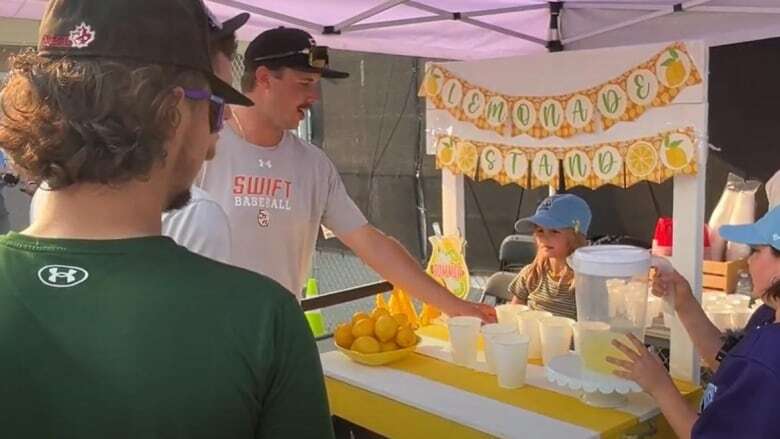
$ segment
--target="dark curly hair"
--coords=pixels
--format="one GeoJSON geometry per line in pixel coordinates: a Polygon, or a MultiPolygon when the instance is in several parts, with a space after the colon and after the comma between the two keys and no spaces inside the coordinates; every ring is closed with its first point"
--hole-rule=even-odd
{"type": "Polygon", "coordinates": [[[124,60],[89,58],[48,58],[39,56],[30,49],[11,58],[9,77],[0,97],[0,145],[10,158],[15,169],[31,180],[46,181],[50,189],[56,190],[76,183],[120,184],[135,179],[145,179],[154,165],[165,158],[165,145],[180,122],[176,96],[172,92],[175,87],[205,87],[207,81],[201,73],[172,66],[143,65],[124,60]]]}

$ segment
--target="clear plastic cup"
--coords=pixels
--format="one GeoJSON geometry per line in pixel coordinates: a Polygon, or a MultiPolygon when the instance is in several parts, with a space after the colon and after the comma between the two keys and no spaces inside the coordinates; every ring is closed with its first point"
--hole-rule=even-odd
{"type": "Polygon", "coordinates": [[[734,330],[740,330],[745,328],[753,312],[749,309],[743,309],[741,310],[735,310],[732,315],[732,324],[734,330]]]}
{"type": "Polygon", "coordinates": [[[495,366],[495,361],[493,353],[493,344],[492,339],[497,336],[504,335],[518,334],[518,329],[516,325],[504,323],[496,323],[494,324],[487,324],[481,327],[481,331],[484,343],[484,352],[487,366],[490,373],[494,374],[496,373],[495,366]]]}
{"type": "Polygon", "coordinates": [[[518,304],[503,304],[495,307],[497,318],[498,323],[509,324],[517,325],[517,314],[521,312],[529,310],[529,306],[518,304]]]}
{"type": "Polygon", "coordinates": [[[705,310],[705,313],[714,325],[722,332],[724,332],[734,327],[732,319],[732,315],[734,311],[733,307],[725,305],[719,305],[717,306],[713,306],[705,310]]]}
{"type": "Polygon", "coordinates": [[[493,346],[496,365],[496,372],[498,384],[501,388],[514,389],[524,386],[526,381],[526,373],[528,358],[528,349],[530,340],[527,335],[519,334],[510,334],[508,335],[501,335],[493,337],[493,346]]]}
{"type": "Polygon", "coordinates": [[[573,334],[573,324],[576,322],[572,319],[554,316],[554,317],[543,318],[538,320],[542,354],[543,364],[547,365],[549,361],[558,356],[569,353],[573,334]]]}
{"type": "Polygon", "coordinates": [[[465,316],[459,316],[457,317],[452,317],[447,320],[451,349],[453,360],[456,364],[467,367],[473,367],[476,365],[477,353],[477,346],[481,324],[481,319],[475,317],[465,316]]]}
{"type": "Polygon", "coordinates": [[[520,333],[527,335],[529,338],[528,359],[541,359],[542,355],[541,348],[541,344],[538,321],[543,318],[552,317],[552,313],[544,311],[529,310],[521,312],[517,315],[517,319],[520,333]]]}

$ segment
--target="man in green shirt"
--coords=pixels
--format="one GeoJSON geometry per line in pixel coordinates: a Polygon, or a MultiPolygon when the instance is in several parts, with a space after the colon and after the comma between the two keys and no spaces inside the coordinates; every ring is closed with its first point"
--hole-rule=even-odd
{"type": "Polygon", "coordinates": [[[0,145],[25,177],[46,181],[52,191],[34,223],[23,232],[0,238],[0,438],[131,438],[326,438],[333,437],[319,358],[311,333],[293,296],[268,278],[195,255],[160,235],[161,211],[186,205],[189,188],[205,158],[211,156],[221,127],[224,103],[251,105],[250,101],[214,76],[209,60],[207,18],[202,2],[193,0],[51,0],[41,24],[38,53],[24,53],[12,59],[12,72],[0,102],[0,145]]]}

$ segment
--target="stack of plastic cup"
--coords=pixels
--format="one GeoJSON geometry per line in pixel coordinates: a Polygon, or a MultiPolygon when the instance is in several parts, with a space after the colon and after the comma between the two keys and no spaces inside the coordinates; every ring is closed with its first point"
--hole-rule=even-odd
{"type": "Polygon", "coordinates": [[[544,311],[538,311],[531,310],[521,312],[517,315],[517,319],[519,326],[519,332],[528,336],[529,338],[528,359],[541,359],[542,355],[541,348],[541,344],[538,321],[543,318],[552,317],[552,313],[544,311]]]}
{"type": "Polygon", "coordinates": [[[504,304],[495,307],[497,318],[498,323],[517,325],[517,314],[521,312],[529,310],[529,306],[518,304],[504,304]]]}
{"type": "Polygon", "coordinates": [[[526,381],[526,371],[528,359],[529,336],[520,334],[511,334],[496,336],[492,339],[495,359],[496,372],[498,384],[501,388],[514,389],[524,386],[526,381]]]}
{"type": "Polygon", "coordinates": [[[481,319],[474,317],[464,316],[450,317],[447,321],[453,361],[457,364],[466,367],[473,367],[476,365],[477,353],[477,347],[481,323],[481,319]]]}
{"type": "Polygon", "coordinates": [[[493,338],[498,336],[505,335],[518,334],[518,329],[516,324],[500,323],[493,324],[489,324],[482,326],[481,331],[484,343],[484,352],[487,365],[489,372],[493,374],[496,374],[495,365],[495,360],[493,350],[493,338]]]}
{"type": "Polygon", "coordinates": [[[538,320],[541,344],[543,364],[547,365],[552,358],[569,353],[573,334],[573,326],[575,320],[563,317],[546,317],[538,320]]]}

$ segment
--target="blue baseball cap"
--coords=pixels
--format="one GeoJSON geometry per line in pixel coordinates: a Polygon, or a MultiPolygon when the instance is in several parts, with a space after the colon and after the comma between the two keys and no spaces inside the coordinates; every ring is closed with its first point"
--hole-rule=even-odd
{"type": "Polygon", "coordinates": [[[585,201],[581,198],[572,194],[560,194],[551,196],[543,200],[537,209],[535,215],[520,220],[515,223],[515,230],[520,233],[531,233],[535,226],[556,230],[572,228],[577,232],[587,236],[592,217],[591,210],[585,201]]]}
{"type": "Polygon", "coordinates": [[[719,232],[722,237],[729,241],[745,244],[752,246],[760,246],[765,245],[770,246],[780,251],[780,206],[774,208],[753,224],[737,225],[725,225],[719,228],[719,232]]]}

